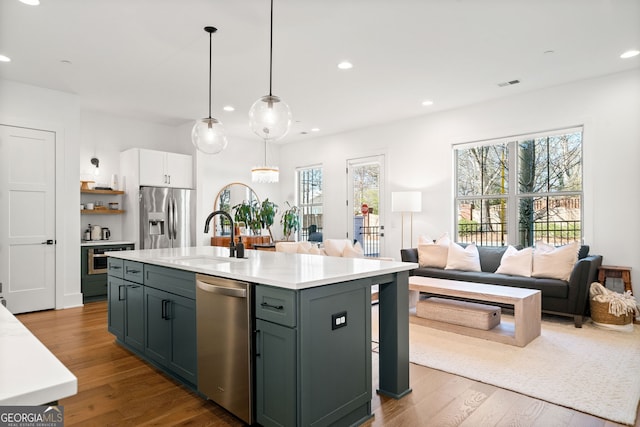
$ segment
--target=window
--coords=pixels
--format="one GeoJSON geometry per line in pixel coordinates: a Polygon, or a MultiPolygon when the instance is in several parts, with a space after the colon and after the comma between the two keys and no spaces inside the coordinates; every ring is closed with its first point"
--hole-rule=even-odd
{"type": "Polygon", "coordinates": [[[299,231],[299,240],[307,240],[309,233],[309,227],[315,224],[316,232],[322,233],[323,223],[323,212],[322,171],[321,167],[315,166],[316,167],[302,168],[298,169],[297,173],[298,199],[298,207],[300,208],[301,222],[301,228],[299,231]]]}
{"type": "Polygon", "coordinates": [[[479,245],[494,245],[517,244],[528,247],[540,239],[550,244],[559,245],[582,240],[582,127],[551,132],[472,144],[462,144],[454,147],[456,178],[455,198],[457,242],[475,242],[479,245]]]}

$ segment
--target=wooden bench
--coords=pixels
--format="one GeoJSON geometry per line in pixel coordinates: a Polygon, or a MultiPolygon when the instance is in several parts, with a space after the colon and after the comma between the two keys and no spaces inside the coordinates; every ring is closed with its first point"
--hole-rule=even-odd
{"type": "Polygon", "coordinates": [[[418,276],[409,276],[409,290],[437,295],[454,297],[477,301],[499,303],[513,306],[514,312],[514,323],[508,322],[502,318],[500,324],[489,330],[483,330],[455,324],[413,316],[411,322],[443,330],[517,346],[523,347],[540,335],[541,327],[541,291],[521,288],[474,283],[418,276]]]}

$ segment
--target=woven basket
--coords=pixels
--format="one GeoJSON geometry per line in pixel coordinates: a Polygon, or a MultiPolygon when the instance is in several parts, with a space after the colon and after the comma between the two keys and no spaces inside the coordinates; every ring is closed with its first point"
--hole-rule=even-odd
{"type": "Polygon", "coordinates": [[[596,301],[592,299],[590,302],[591,317],[594,322],[603,324],[616,325],[626,325],[631,323],[633,319],[632,313],[627,312],[627,314],[621,316],[617,316],[613,315],[608,312],[609,306],[609,302],[602,302],[596,301]]]}

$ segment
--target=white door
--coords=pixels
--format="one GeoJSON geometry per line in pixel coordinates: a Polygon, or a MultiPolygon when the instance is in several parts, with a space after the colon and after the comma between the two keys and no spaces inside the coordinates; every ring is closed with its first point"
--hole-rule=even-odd
{"type": "Polygon", "coordinates": [[[372,156],[347,160],[348,197],[347,204],[348,226],[347,238],[358,240],[363,247],[365,256],[384,256],[384,201],[383,185],[384,181],[384,155],[372,156]]]}
{"type": "Polygon", "coordinates": [[[13,313],[19,313],[54,308],[55,302],[55,134],[50,132],[0,125],[0,283],[2,283],[2,296],[7,300],[7,308],[13,313]]]}

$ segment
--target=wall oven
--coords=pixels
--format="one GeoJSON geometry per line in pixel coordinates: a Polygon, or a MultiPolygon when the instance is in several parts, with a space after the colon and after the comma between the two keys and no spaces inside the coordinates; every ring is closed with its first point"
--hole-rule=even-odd
{"type": "Polygon", "coordinates": [[[81,246],[81,285],[84,302],[106,298],[107,292],[107,268],[108,252],[115,251],[130,250],[134,249],[134,244],[124,244],[96,245],[94,244],[81,246]]]}
{"type": "Polygon", "coordinates": [[[117,251],[133,249],[132,244],[131,247],[115,246],[109,246],[89,248],[87,252],[87,275],[106,274],[107,272],[107,253],[111,251],[117,251]]]}
{"type": "Polygon", "coordinates": [[[88,250],[88,275],[102,274],[107,273],[107,253],[111,248],[93,248],[88,250]]]}

